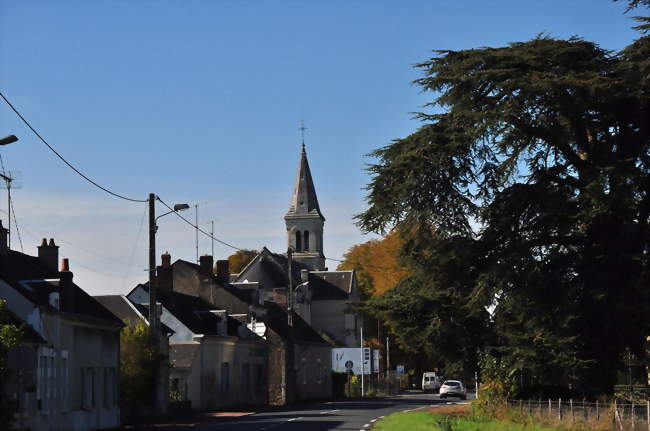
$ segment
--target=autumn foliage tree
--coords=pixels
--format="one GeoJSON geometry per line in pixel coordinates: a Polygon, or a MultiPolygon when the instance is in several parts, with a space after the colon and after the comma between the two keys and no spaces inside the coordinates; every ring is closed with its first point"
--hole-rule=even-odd
{"type": "Polygon", "coordinates": [[[355,270],[359,288],[365,298],[382,294],[397,285],[408,273],[404,266],[399,261],[399,255],[401,240],[397,232],[391,232],[381,239],[373,239],[361,244],[351,247],[344,257],[344,261],[336,269],[341,270],[355,270]]]}
{"type": "MultiPolygon", "coordinates": [[[[230,273],[239,273],[256,255],[257,257],[258,252],[254,250],[243,249],[236,252],[228,257],[229,265],[229,269],[230,273]]],[[[216,266],[215,269],[216,272],[216,266]]]]}

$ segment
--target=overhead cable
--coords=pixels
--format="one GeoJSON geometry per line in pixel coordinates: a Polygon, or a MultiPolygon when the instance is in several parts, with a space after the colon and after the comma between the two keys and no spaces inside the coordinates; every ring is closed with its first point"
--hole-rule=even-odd
{"type": "Polygon", "coordinates": [[[244,249],[237,247],[226,242],[216,237],[200,228],[184,217],[163,201],[160,197],[156,196],[156,199],[159,201],[172,212],[189,225],[196,229],[197,231],[214,240],[226,246],[239,251],[243,251],[244,249]]]}
{"type": "Polygon", "coordinates": [[[144,203],[148,201],[145,199],[136,199],[130,198],[112,191],[107,188],[100,185],[81,172],[69,162],[50,145],[32,126],[5,96],[1,91],[0,96],[5,102],[22,121],[56,156],[75,172],[91,184],[109,194],[127,201],[144,203]]]}
{"type": "Polygon", "coordinates": [[[139,227],[134,246],[126,273],[122,283],[121,289],[121,293],[124,293],[124,289],[132,267],[141,235],[142,229],[147,211],[146,206],[141,218],[139,227]]]}

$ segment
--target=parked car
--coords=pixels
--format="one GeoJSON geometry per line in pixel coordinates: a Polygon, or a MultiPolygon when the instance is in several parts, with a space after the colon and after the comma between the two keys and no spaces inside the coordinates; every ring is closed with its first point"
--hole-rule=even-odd
{"type": "Polygon", "coordinates": [[[440,389],[443,378],[442,376],[438,376],[435,372],[424,372],[422,379],[422,388],[423,392],[436,392],[440,389]]]}
{"type": "Polygon", "coordinates": [[[440,388],[440,398],[443,399],[450,397],[457,397],[464,400],[466,399],[466,389],[462,382],[457,380],[445,380],[440,388]]]}

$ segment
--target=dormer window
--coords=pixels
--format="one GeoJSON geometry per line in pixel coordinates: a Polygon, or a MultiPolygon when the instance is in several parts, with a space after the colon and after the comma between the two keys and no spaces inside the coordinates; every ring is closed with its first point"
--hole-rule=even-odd
{"type": "Polygon", "coordinates": [[[60,297],[59,292],[51,292],[49,295],[49,305],[58,310],[60,310],[60,297]]]}

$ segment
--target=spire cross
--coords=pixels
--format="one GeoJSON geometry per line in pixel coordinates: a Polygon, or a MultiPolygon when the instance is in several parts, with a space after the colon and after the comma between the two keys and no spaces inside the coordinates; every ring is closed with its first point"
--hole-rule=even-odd
{"type": "Polygon", "coordinates": [[[304,126],[304,122],[305,121],[301,120],[301,127],[300,127],[297,129],[301,131],[302,139],[302,151],[305,152],[305,145],[304,140],[305,134],[305,130],[307,130],[308,129],[304,126]]]}

